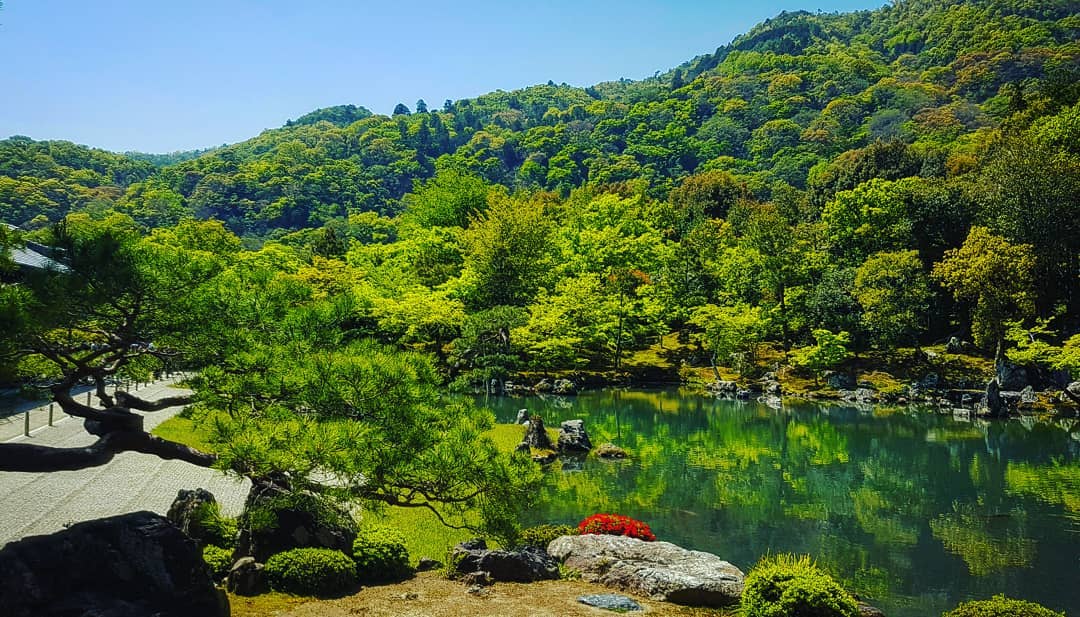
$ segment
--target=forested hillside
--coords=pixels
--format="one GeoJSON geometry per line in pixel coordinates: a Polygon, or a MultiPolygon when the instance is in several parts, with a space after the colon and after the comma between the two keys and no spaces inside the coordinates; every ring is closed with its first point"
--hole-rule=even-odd
{"type": "Polygon", "coordinates": [[[907,0],[873,11],[839,14],[784,13],[720,48],[652,79],[603,83],[583,89],[553,83],[434,105],[399,106],[390,118],[350,104],[318,110],[260,136],[163,167],[65,143],[13,138],[0,143],[0,217],[48,237],[47,224],[79,210],[99,218],[112,208],[148,228],[174,225],[188,218],[219,220],[257,252],[252,259],[309,285],[315,297],[352,297],[358,331],[433,353],[453,375],[473,383],[521,369],[618,368],[627,351],[650,345],[673,329],[692,334],[719,364],[750,370],[760,342],[811,349],[792,361],[820,369],[829,347],[894,350],[968,332],[987,354],[1011,345],[1017,358],[1077,370],[1080,284],[1080,5],[1072,0],[980,0],[958,4],[941,0],[907,0]]]}

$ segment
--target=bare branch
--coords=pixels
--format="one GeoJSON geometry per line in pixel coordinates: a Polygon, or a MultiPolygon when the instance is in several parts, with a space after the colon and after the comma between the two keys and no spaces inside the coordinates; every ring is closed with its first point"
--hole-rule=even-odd
{"type": "Polygon", "coordinates": [[[153,412],[165,409],[192,404],[194,401],[194,395],[183,395],[163,398],[152,401],[146,400],[124,391],[119,391],[115,394],[117,406],[148,412],[153,412]]]}

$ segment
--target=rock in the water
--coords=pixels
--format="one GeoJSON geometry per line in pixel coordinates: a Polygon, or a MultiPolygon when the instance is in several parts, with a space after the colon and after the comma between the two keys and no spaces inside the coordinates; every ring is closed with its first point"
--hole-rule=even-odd
{"type": "Polygon", "coordinates": [[[834,389],[839,390],[852,390],[856,388],[857,384],[856,378],[852,375],[847,373],[827,371],[825,375],[825,379],[827,384],[834,389]]]}
{"type": "Polygon", "coordinates": [[[986,390],[986,397],[987,413],[993,417],[1002,417],[1007,415],[1008,410],[1004,401],[1001,396],[999,381],[995,378],[988,383],[986,390]]]}
{"type": "Polygon", "coordinates": [[[604,443],[597,448],[596,453],[598,457],[608,459],[622,459],[627,458],[628,454],[623,448],[610,443],[604,443]]]}
{"type": "Polygon", "coordinates": [[[258,563],[264,563],[271,555],[295,548],[312,547],[338,550],[352,556],[352,548],[358,529],[350,514],[321,496],[309,492],[292,490],[284,479],[254,481],[246,501],[241,519],[250,518],[259,521],[257,525],[242,524],[235,557],[252,556],[258,563]]]}
{"type": "Polygon", "coordinates": [[[578,597],[577,602],[602,609],[621,612],[638,611],[643,610],[642,606],[632,599],[626,596],[618,594],[591,594],[578,597]]]}
{"type": "Polygon", "coordinates": [[[1070,383],[1066,388],[1064,388],[1060,396],[1061,402],[1065,402],[1080,403],[1080,381],[1070,383]]]}
{"type": "Polygon", "coordinates": [[[763,383],[763,390],[766,394],[774,396],[779,396],[782,392],[782,388],[779,382],[775,381],[767,381],[763,383]]]}
{"type": "Polygon", "coordinates": [[[567,379],[557,379],[554,383],[552,390],[552,393],[560,395],[567,395],[576,394],[578,390],[577,386],[571,381],[567,379]]]}
{"type": "Polygon", "coordinates": [[[559,578],[558,564],[542,549],[529,547],[511,551],[486,549],[486,544],[479,546],[474,543],[462,543],[453,548],[451,561],[454,565],[454,574],[463,577],[475,572],[485,572],[493,581],[516,582],[531,582],[541,580],[554,580],[559,578]]]}
{"type": "Polygon", "coordinates": [[[744,575],[742,571],[713,554],[688,550],[667,542],[648,542],[623,536],[605,535],[560,536],[549,544],[548,552],[567,566],[581,571],[584,580],[643,595],[656,600],[695,606],[728,606],[738,603],[743,587],[744,575]]]}
{"type": "Polygon", "coordinates": [[[1020,391],[1031,385],[1028,377],[1027,370],[1023,367],[1006,360],[999,360],[996,364],[995,369],[995,373],[1000,389],[1004,391],[1020,391]]]}
{"type": "Polygon", "coordinates": [[[84,522],[50,535],[29,537],[7,544],[0,552],[0,595],[4,617],[67,617],[71,616],[118,617],[185,617],[193,615],[229,617],[228,599],[214,586],[197,544],[164,517],[149,511],[128,514],[84,522]]]}
{"type": "Polygon", "coordinates": [[[193,490],[180,490],[178,494],[168,511],[166,517],[183,532],[196,541],[201,547],[213,542],[215,533],[203,528],[202,522],[206,508],[214,508],[217,502],[213,494],[201,488],[193,490]]]}
{"type": "Polygon", "coordinates": [[[713,392],[724,394],[734,394],[738,388],[738,384],[734,381],[717,380],[710,383],[706,386],[706,389],[713,392]]]}
{"type": "Polygon", "coordinates": [[[1034,388],[1029,385],[1020,392],[1020,403],[1031,404],[1037,402],[1037,396],[1035,392],[1034,388]]]}
{"type": "Polygon", "coordinates": [[[545,378],[534,385],[534,391],[538,393],[548,393],[552,391],[554,387],[551,381],[545,378]]]}
{"type": "Polygon", "coordinates": [[[740,400],[748,400],[752,397],[752,392],[745,389],[741,389],[736,392],[736,398],[740,400]]]}
{"type": "Polygon", "coordinates": [[[562,422],[557,442],[557,447],[560,452],[589,452],[592,448],[591,441],[585,429],[583,420],[577,419],[573,420],[567,420],[562,422]]]}
{"type": "Polygon", "coordinates": [[[529,421],[523,441],[533,448],[544,450],[553,450],[554,447],[548,434],[542,418],[538,415],[532,415],[529,421]]]}
{"type": "Polygon", "coordinates": [[[529,420],[529,415],[527,409],[519,409],[515,420],[515,424],[521,425],[528,424],[529,420]]]}
{"type": "Polygon", "coordinates": [[[267,592],[269,588],[263,574],[264,564],[258,563],[251,557],[243,557],[233,564],[227,576],[226,583],[227,589],[234,594],[242,596],[254,596],[267,592]]]}
{"type": "Polygon", "coordinates": [[[444,567],[443,563],[432,558],[424,556],[419,559],[415,569],[416,572],[422,572],[440,569],[444,567]]]}

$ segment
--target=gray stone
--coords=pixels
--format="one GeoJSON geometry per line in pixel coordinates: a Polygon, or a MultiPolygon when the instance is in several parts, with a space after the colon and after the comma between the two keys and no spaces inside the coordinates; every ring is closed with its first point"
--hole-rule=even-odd
{"type": "Polygon", "coordinates": [[[715,380],[707,385],[707,390],[718,393],[734,394],[738,388],[737,382],[733,381],[719,380],[715,380]]]}
{"type": "Polygon", "coordinates": [[[547,393],[551,392],[554,388],[554,386],[550,380],[544,378],[539,381],[533,388],[535,392],[540,393],[547,393]]]}
{"type": "Polygon", "coordinates": [[[870,403],[876,400],[877,397],[875,392],[866,388],[859,388],[855,390],[841,391],[839,393],[843,401],[859,403],[870,403]]]}
{"type": "Polygon", "coordinates": [[[851,374],[840,372],[827,371],[824,376],[827,384],[832,388],[838,390],[853,390],[857,385],[856,378],[851,374]]]}
{"type": "Polygon", "coordinates": [[[970,354],[974,352],[975,348],[973,344],[967,341],[964,341],[956,337],[951,337],[945,347],[945,352],[951,354],[970,354]]]}
{"type": "Polygon", "coordinates": [[[992,417],[1002,417],[1007,415],[1008,411],[1005,403],[1002,398],[999,381],[995,378],[988,383],[986,390],[986,399],[987,413],[992,417]]]}
{"type": "Polygon", "coordinates": [[[0,601],[4,617],[58,617],[81,616],[108,617],[184,617],[196,615],[227,617],[230,609],[225,595],[215,588],[197,543],[160,515],[144,511],[84,522],[50,535],[33,536],[9,543],[0,550],[0,601]]]}
{"type": "Polygon", "coordinates": [[[435,559],[424,556],[419,559],[415,569],[416,572],[422,572],[436,570],[443,568],[445,564],[435,559]]]}
{"type": "Polygon", "coordinates": [[[469,593],[477,593],[473,589],[474,587],[491,586],[494,582],[489,572],[483,571],[475,571],[462,575],[461,580],[465,584],[470,586],[469,593]]]}
{"type": "Polygon", "coordinates": [[[529,415],[527,409],[519,409],[515,420],[515,424],[522,425],[529,423],[529,415]]]}
{"type": "Polygon", "coordinates": [[[591,441],[585,428],[583,420],[579,419],[574,419],[561,422],[557,445],[557,449],[561,452],[589,452],[592,448],[591,441]]]}
{"type": "Polygon", "coordinates": [[[1020,392],[1020,403],[1031,404],[1037,402],[1037,396],[1034,390],[1034,388],[1029,385],[1020,392]]]}
{"type": "Polygon", "coordinates": [[[552,394],[565,395],[576,394],[578,390],[577,386],[571,381],[567,379],[557,379],[553,385],[552,394]]]}
{"type": "Polygon", "coordinates": [[[475,544],[462,543],[453,548],[451,561],[454,565],[454,576],[467,577],[470,573],[483,572],[493,581],[516,582],[531,582],[541,580],[555,580],[559,578],[558,564],[542,549],[534,547],[526,547],[516,550],[488,550],[486,546],[474,548],[475,544]]]}
{"type": "Polygon", "coordinates": [[[515,447],[515,453],[530,454],[531,450],[530,446],[524,441],[520,443],[515,447]]]}
{"type": "Polygon", "coordinates": [[[740,400],[748,400],[752,397],[752,393],[750,390],[742,389],[736,392],[736,398],[740,400]]]}
{"type": "Polygon", "coordinates": [[[202,527],[202,515],[205,508],[217,508],[215,496],[201,487],[194,490],[180,490],[178,494],[168,511],[166,517],[183,532],[196,541],[202,547],[216,539],[216,534],[202,527]]]}
{"type": "Polygon", "coordinates": [[[227,576],[226,583],[227,589],[234,594],[242,596],[254,596],[270,591],[263,573],[264,565],[255,561],[253,557],[243,557],[233,564],[227,576]]]}
{"type": "Polygon", "coordinates": [[[580,603],[607,610],[621,612],[640,611],[644,608],[638,603],[632,599],[626,596],[618,594],[592,594],[588,595],[579,596],[577,600],[580,603]]]}
{"type": "Polygon", "coordinates": [[[782,392],[782,388],[779,382],[775,381],[769,381],[763,383],[764,391],[765,393],[774,396],[779,396],[782,392]]]}
{"type": "Polygon", "coordinates": [[[1006,360],[999,360],[996,364],[995,369],[995,373],[1000,389],[1006,391],[1020,391],[1032,384],[1030,384],[1027,370],[1023,367],[1006,360]]]}
{"type": "Polygon", "coordinates": [[[547,432],[542,418],[538,415],[533,415],[530,419],[523,442],[528,444],[532,448],[543,450],[553,450],[554,447],[547,432]]]}
{"type": "Polygon", "coordinates": [[[1065,389],[1064,387],[1060,397],[1061,402],[1065,402],[1080,403],[1080,381],[1070,383],[1065,389]]]}
{"type": "Polygon", "coordinates": [[[857,604],[859,617],[885,617],[885,614],[880,609],[860,601],[857,604]]]}
{"type": "Polygon", "coordinates": [[[648,542],[623,536],[605,535],[560,536],[549,544],[548,552],[567,566],[582,572],[583,580],[646,596],[656,600],[694,606],[729,606],[738,603],[743,587],[744,575],[742,571],[713,554],[688,550],[667,542],[648,542]]]}

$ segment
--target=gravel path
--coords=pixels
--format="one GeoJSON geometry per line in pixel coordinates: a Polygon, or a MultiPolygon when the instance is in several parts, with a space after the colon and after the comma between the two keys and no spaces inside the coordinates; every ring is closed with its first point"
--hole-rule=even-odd
{"type": "MultiPolygon", "coordinates": [[[[0,472],[0,545],[30,535],[46,534],[62,529],[64,524],[141,510],[149,510],[164,514],[180,489],[204,488],[213,493],[221,504],[223,513],[230,516],[239,514],[250,485],[249,481],[230,478],[220,472],[177,461],[166,461],[147,454],[123,452],[106,465],[85,470],[42,473],[0,472]]],[[[30,437],[17,437],[8,441],[64,447],[88,445],[95,439],[83,430],[81,420],[66,417],[54,425],[33,430],[30,437]]],[[[137,395],[150,400],[183,393],[165,380],[140,389],[137,395]]],[[[145,414],[147,431],[177,413],[178,409],[145,414]]]]}

